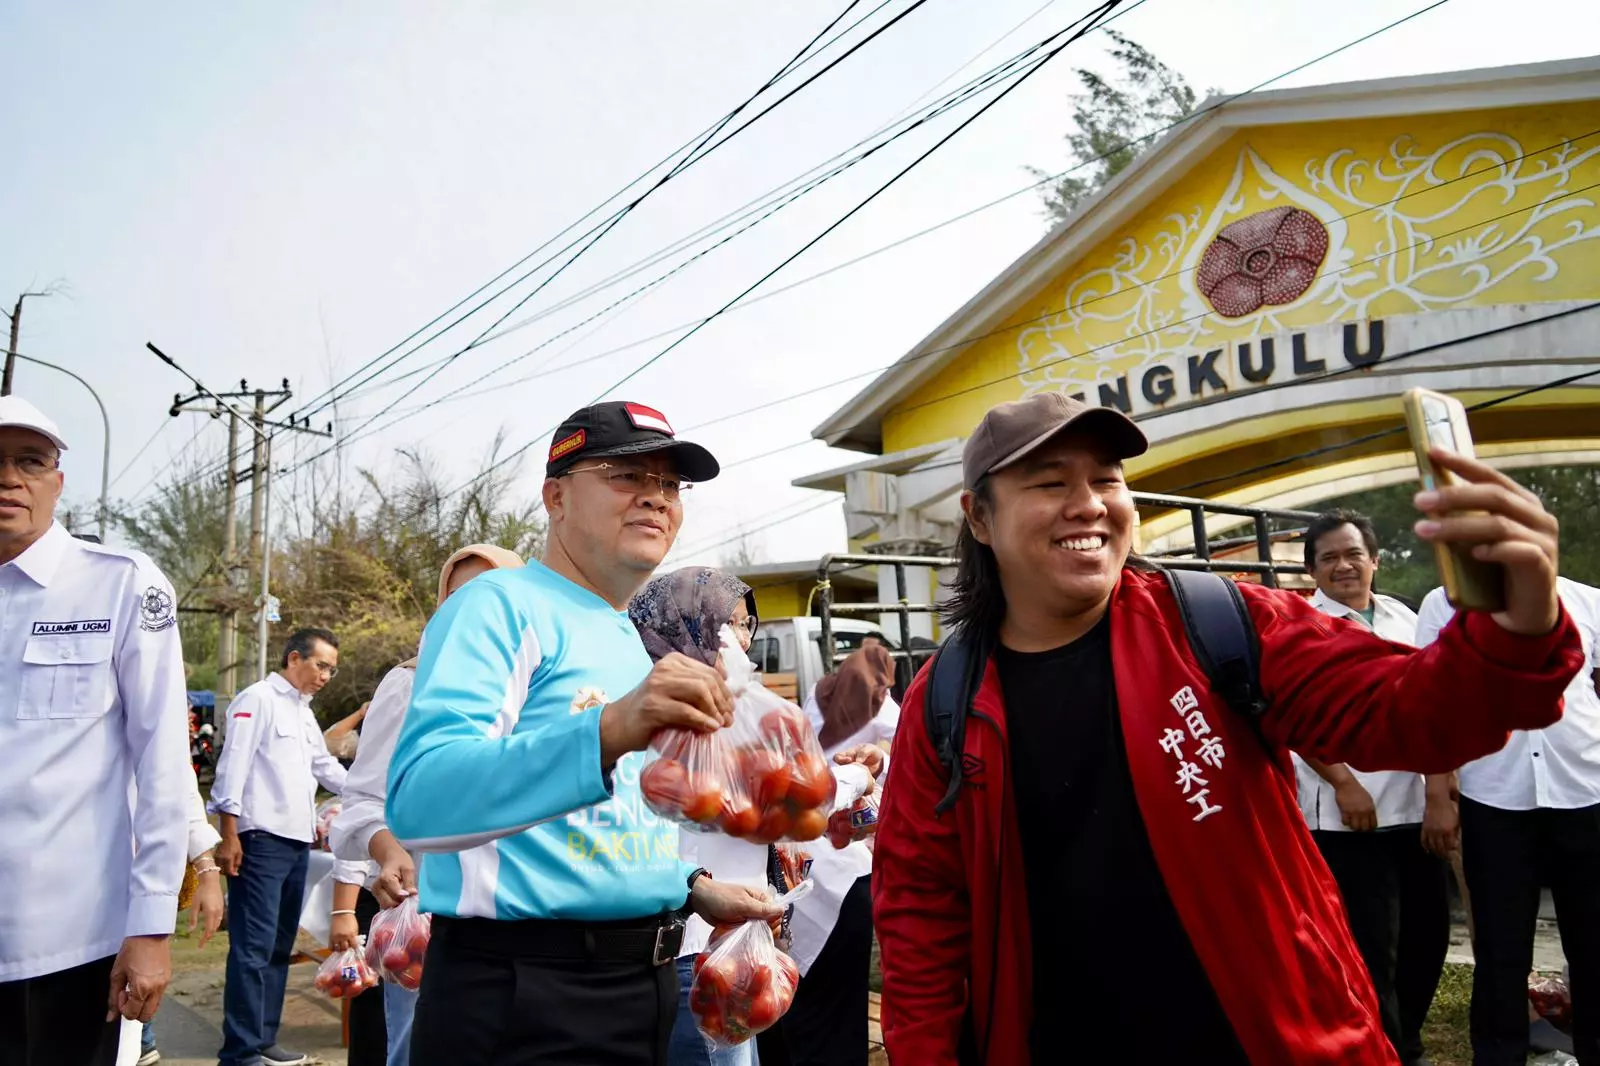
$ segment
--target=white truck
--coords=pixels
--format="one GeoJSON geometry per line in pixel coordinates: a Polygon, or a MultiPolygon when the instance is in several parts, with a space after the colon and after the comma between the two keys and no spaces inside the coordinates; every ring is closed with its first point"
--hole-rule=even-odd
{"type": "MultiPolygon", "coordinates": [[[[763,682],[771,691],[802,704],[824,672],[821,645],[821,620],[816,617],[788,617],[775,619],[761,619],[750,649],[751,662],[763,673],[763,682]]],[[[877,624],[857,619],[838,618],[832,621],[832,631],[839,655],[858,649],[866,635],[876,636],[893,651],[898,647],[877,624]]]]}

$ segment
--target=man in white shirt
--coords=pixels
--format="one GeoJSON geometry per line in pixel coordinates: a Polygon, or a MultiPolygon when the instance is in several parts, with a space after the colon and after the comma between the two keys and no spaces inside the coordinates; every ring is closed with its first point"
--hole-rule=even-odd
{"type": "MultiPolygon", "coordinates": [[[[1551,888],[1571,980],[1575,1053],[1581,1063],[1600,1061],[1600,802],[1600,589],[1559,577],[1558,596],[1580,631],[1587,665],[1566,689],[1564,717],[1546,729],[1512,733],[1505,748],[1459,769],[1462,857],[1474,922],[1474,981],[1471,1014],[1471,1035],[1476,1066],[1523,1063],[1528,1049],[1527,976],[1532,967],[1533,941],[1542,886],[1551,888]]],[[[1455,614],[1441,587],[1428,594],[1419,610],[1418,644],[1433,643],[1455,614]]]]}
{"type": "Polygon", "coordinates": [[[217,863],[229,878],[229,952],[224,999],[222,1066],[263,1063],[267,1066],[295,1066],[307,1057],[276,1045],[287,975],[302,906],[310,847],[315,838],[315,798],[318,782],[337,794],[345,784],[346,770],[327,750],[321,729],[310,707],[311,698],[337,673],[338,640],[329,630],[308,628],[295,631],[287,641],[280,670],[241,692],[228,708],[228,726],[213,785],[210,809],[220,815],[222,839],[216,850],[217,863]]]}
{"type": "Polygon", "coordinates": [[[148,557],[75,539],[53,517],[64,483],[58,464],[66,446],[55,424],[25,399],[0,396],[0,696],[9,706],[0,717],[0,826],[0,1058],[0,1064],[55,1062],[96,1065],[114,1063],[120,1031],[117,1016],[147,1022],[155,1013],[170,976],[169,936],[174,929],[185,856],[187,763],[184,673],[172,586],[148,557]]]}
{"type": "MultiPolygon", "coordinates": [[[[1457,823],[1449,774],[1428,778],[1416,773],[1388,771],[1370,772],[1295,756],[1300,805],[1317,844],[1341,889],[1352,934],[1373,979],[1385,1031],[1404,1064],[1425,1061],[1421,1030],[1435,993],[1449,944],[1448,869],[1441,857],[1453,849],[1457,823]]],[[[1318,585],[1311,603],[1325,614],[1367,627],[1386,640],[1412,646],[1416,639],[1416,615],[1397,599],[1372,592],[1378,564],[1378,540],[1368,517],[1341,509],[1322,514],[1309,525],[1305,539],[1306,568],[1318,585]]]]}

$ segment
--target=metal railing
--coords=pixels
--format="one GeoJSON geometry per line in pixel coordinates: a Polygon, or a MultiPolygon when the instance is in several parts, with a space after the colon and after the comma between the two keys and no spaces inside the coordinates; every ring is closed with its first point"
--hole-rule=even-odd
{"type": "MultiPolygon", "coordinates": [[[[816,571],[822,666],[829,673],[849,654],[839,652],[832,623],[833,616],[898,616],[902,647],[889,649],[899,669],[908,670],[900,680],[902,685],[937,649],[911,647],[910,615],[934,613],[941,609],[939,604],[909,602],[907,568],[942,569],[956,566],[956,558],[945,556],[908,556],[843,553],[823,556],[816,571]],[[837,573],[869,566],[893,568],[896,600],[891,603],[835,603],[831,578],[837,573]]],[[[1257,575],[1266,586],[1278,588],[1280,575],[1304,575],[1303,564],[1272,561],[1272,543],[1302,536],[1305,526],[1317,516],[1315,512],[1254,507],[1158,493],[1133,492],[1135,506],[1186,510],[1190,515],[1194,541],[1192,557],[1152,556],[1162,567],[1257,575]],[[1207,514],[1249,518],[1254,528],[1251,536],[1212,540],[1206,533],[1207,514]],[[1216,552],[1246,546],[1254,542],[1257,560],[1216,559],[1216,552]],[[1297,523],[1297,528],[1273,531],[1271,523],[1297,523]]]]}

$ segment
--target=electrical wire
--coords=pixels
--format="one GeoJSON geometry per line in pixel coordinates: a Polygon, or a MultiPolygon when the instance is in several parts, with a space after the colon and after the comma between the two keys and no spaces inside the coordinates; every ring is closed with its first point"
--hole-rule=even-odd
{"type": "MultiPolygon", "coordinates": [[[[728,120],[736,111],[729,114],[693,136],[549,239],[385,351],[365,363],[295,410],[297,415],[313,404],[319,404],[318,411],[338,401],[339,390],[353,379],[385,359],[498,282],[515,271],[635,186],[648,179],[651,174],[665,166],[728,120]]],[[[857,0],[853,0],[844,14],[855,7],[857,0]]],[[[748,100],[739,107],[747,106],[748,100]]]]}
{"type": "MultiPolygon", "coordinates": [[[[1135,145],[1157,137],[1170,130],[1210,112],[1221,108],[1245,96],[1259,91],[1265,87],[1301,71],[1316,63],[1323,61],[1348,49],[1373,38],[1440,6],[1448,0],[1435,0],[1437,1],[1391,22],[1356,39],[1304,62],[1291,69],[1257,84],[1251,88],[1239,93],[1223,97],[1216,102],[1145,135],[1128,141],[1107,153],[1094,159],[1086,160],[1062,172],[1049,176],[997,199],[907,236],[880,248],[795,282],[789,285],[749,299],[743,300],[729,310],[736,310],[790,290],[865,260],[963,219],[1054,181],[1084,167],[1103,160],[1113,154],[1135,145]]],[[[473,381],[427,403],[398,412],[385,412],[393,415],[383,427],[378,427],[378,431],[388,428],[414,415],[446,401],[454,399],[462,399],[498,391],[575,366],[584,365],[623,351],[628,348],[670,335],[680,329],[688,329],[696,324],[691,322],[665,330],[643,339],[547,370],[543,369],[525,377],[502,383],[479,392],[469,391],[472,387],[508,366],[532,354],[549,344],[549,339],[531,350],[500,364],[473,381]]],[[[542,313],[486,338],[486,342],[497,338],[542,318],[547,313],[542,313]]],[[[1101,22],[1098,28],[1102,28],[1110,22],[1130,12],[1146,0],[1139,0],[1139,3],[1114,14],[1101,22]]],[[[969,338],[960,343],[970,344],[1002,331],[969,338]]],[[[669,277],[687,264],[686,262],[650,284],[652,285],[669,277]]],[[[1446,182],[1417,191],[1416,195],[1430,191],[1450,182],[1446,182]]],[[[950,349],[944,348],[923,353],[919,353],[919,357],[933,354],[950,349]]],[[[1098,299],[1108,299],[1127,290],[1119,290],[1119,292],[1107,294],[1098,299]]],[[[625,300],[644,291],[646,287],[634,290],[625,300]]],[[[1052,316],[1053,312],[1029,321],[1039,321],[1052,316]]],[[[1025,327],[1030,322],[1024,322],[1006,329],[1025,327]]],[[[596,314],[602,314],[618,305],[614,304],[596,314]]],[[[599,283],[591,292],[603,288],[605,283],[599,283]]],[[[552,340],[569,333],[570,329],[558,334],[552,340]]],[[[1343,217],[1348,218],[1363,212],[1358,211],[1343,217]]],[[[1469,175],[1463,175],[1450,181],[1462,180],[1469,175]]],[[[1146,284],[1150,284],[1165,278],[1157,278],[1146,284]]],[[[1508,160],[1498,166],[1505,165],[1515,160],[1508,160]]],[[[1394,203],[1406,197],[1398,197],[1394,203]]],[[[584,322],[592,321],[593,316],[584,322]]],[[[1491,166],[1482,169],[1493,169],[1491,166]]]]}
{"type": "MultiPolygon", "coordinates": [[[[871,147],[793,191],[748,223],[695,253],[669,270],[543,341],[531,350],[503,361],[477,377],[428,402],[401,412],[380,412],[367,419],[340,442],[342,446],[384,430],[423,411],[462,396],[487,379],[641,296],[744,233],[769,219],[778,212],[894,141],[979,93],[1008,74],[1031,53],[1037,52],[1058,36],[1058,32],[982,78],[974,81],[880,144],[871,147]],[[387,422],[368,431],[368,427],[385,413],[391,414],[387,422]]],[[[409,396],[449,364],[447,359],[436,366],[424,381],[407,391],[409,396]]],[[[1135,8],[1148,0],[1136,0],[1135,8]]],[[[503,331],[495,336],[504,336],[510,331],[503,331]]],[[[507,387],[504,383],[496,389],[507,387]]]]}
{"type": "MultiPolygon", "coordinates": [[[[527,271],[447,327],[390,363],[391,367],[458,325],[535,274],[581,241],[592,237],[565,262],[464,347],[447,357],[417,385],[410,388],[401,398],[411,395],[456,359],[478,346],[485,337],[547,286],[649,196],[675,177],[736,137],[853,55],[857,51],[922,6],[928,0],[913,0],[909,7],[881,26],[761,111],[714,143],[709,143],[724,126],[771,87],[834,25],[843,17],[843,13],[806,46],[799,55],[725,118],[683,159],[646,191],[610,217],[591,228],[535,267],[527,271]]],[[[357,385],[364,384],[383,371],[376,371],[357,385]]],[[[860,0],[853,0],[848,11],[860,0]]]]}
{"type": "Polygon", "coordinates": [[[107,486],[108,491],[120,481],[163,433],[173,425],[173,419],[169,417],[161,422],[155,431],[134,454],[115,476],[111,478],[107,486]]]}
{"type": "MultiPolygon", "coordinates": [[[[1088,22],[1088,26],[1078,30],[1056,45],[996,95],[866,197],[717,310],[701,320],[696,326],[630,371],[599,394],[591,403],[597,402],[655,364],[741,299],[840,227],[1002,100],[1062,51],[1094,28],[1098,20],[1113,9],[1120,0],[1107,0],[1071,25],[1088,22]]],[[[552,427],[475,476],[450,493],[459,493],[498,467],[524,454],[551,432],[552,427]]]]}

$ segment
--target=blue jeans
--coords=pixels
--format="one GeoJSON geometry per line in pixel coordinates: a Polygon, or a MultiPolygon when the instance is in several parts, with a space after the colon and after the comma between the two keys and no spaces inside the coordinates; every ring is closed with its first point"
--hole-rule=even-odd
{"type": "Polygon", "coordinates": [[[251,1063],[276,1042],[281,1020],[288,970],[301,914],[310,845],[254,829],[241,834],[243,856],[239,876],[229,878],[228,917],[230,942],[224,990],[223,1045],[218,1055],[220,1066],[251,1063]]]}
{"type": "Polygon", "coordinates": [[[156,1048],[155,1035],[153,1029],[153,1018],[152,1021],[143,1023],[141,1029],[141,1054],[148,1053],[156,1048]]]}
{"type": "Polygon", "coordinates": [[[712,1050],[696,1027],[694,1015],[688,1008],[694,955],[679,957],[676,963],[680,985],[678,1010],[668,1049],[668,1066],[759,1066],[754,1038],[732,1049],[712,1050]]]}
{"type": "Polygon", "coordinates": [[[409,1056],[412,1022],[419,992],[386,981],[382,984],[387,1035],[387,1055],[386,1066],[409,1066],[409,1056]]]}

